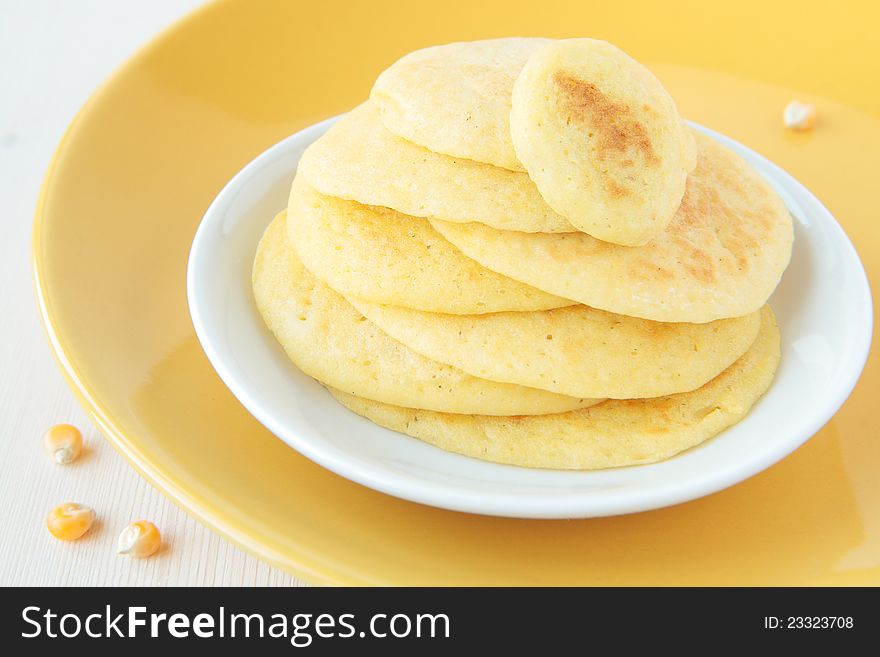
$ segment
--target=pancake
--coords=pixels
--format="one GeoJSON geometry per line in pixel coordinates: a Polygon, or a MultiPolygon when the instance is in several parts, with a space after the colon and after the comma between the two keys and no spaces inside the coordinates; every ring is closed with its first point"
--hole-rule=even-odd
{"type": "Polygon", "coordinates": [[[298,173],[320,193],[370,205],[387,207],[412,216],[438,218],[455,222],[481,222],[499,229],[529,232],[565,232],[575,230],[570,223],[548,206],[526,173],[516,172],[486,164],[435,153],[394,135],[385,128],[375,103],[367,101],[349,112],[332,126],[326,133],[307,148],[298,166],[298,173]]]}
{"type": "Polygon", "coordinates": [[[390,209],[365,205],[317,193],[299,175],[292,184],[287,221],[288,235],[305,267],[318,278],[345,296],[383,304],[393,304],[432,312],[473,314],[511,310],[536,310],[566,306],[572,303],[489,270],[464,255],[436,232],[425,219],[402,214],[390,209]]]}
{"type": "Polygon", "coordinates": [[[656,236],[671,222],[684,194],[687,175],[695,165],[695,150],[691,134],[684,128],[673,99],[649,70],[606,41],[582,38],[553,41],[531,55],[514,84],[509,128],[516,153],[548,204],[580,230],[607,242],[640,247],[656,236]]]}
{"type": "Polygon", "coordinates": [[[749,314],[761,308],[776,287],[790,259],[793,237],[792,220],[782,201],[758,173],[741,158],[703,134],[697,133],[698,161],[694,172],[688,176],[686,193],[674,220],[664,232],[643,247],[627,247],[603,242],[583,233],[548,235],[495,230],[477,223],[461,224],[432,220],[432,225],[466,255],[497,272],[556,295],[610,312],[658,321],[699,323],[749,314]]]}
{"type": "Polygon", "coordinates": [[[284,212],[272,222],[260,242],[254,263],[253,284],[256,303],[262,317],[294,363],[304,372],[325,384],[378,402],[455,413],[483,413],[491,415],[554,413],[590,405],[594,401],[577,399],[535,389],[478,379],[456,369],[416,354],[384,333],[368,321],[343,298],[309,273],[298,259],[287,239],[284,212]]]}
{"type": "Polygon", "coordinates": [[[587,409],[537,417],[490,417],[483,415],[461,415],[430,412],[377,403],[335,390],[330,391],[346,407],[380,425],[415,437],[446,450],[485,460],[527,467],[581,470],[628,466],[659,461],[702,443],[742,419],[771,384],[780,359],[780,336],[772,311],[765,306],[759,336],[746,353],[717,377],[697,390],[659,398],[636,400],[609,400],[587,409]]]}
{"type": "Polygon", "coordinates": [[[516,171],[525,170],[517,158],[510,137],[509,120],[514,83],[528,57],[551,40],[538,38],[503,38],[487,40],[453,43],[417,50],[404,56],[379,75],[369,96],[378,105],[385,127],[396,135],[436,152],[486,163],[516,171]]]}
{"type": "Polygon", "coordinates": [[[478,315],[449,315],[423,312],[350,300],[355,307],[382,330],[420,354],[485,379],[519,384],[577,397],[626,399],[662,396],[696,389],[711,380],[743,354],[754,341],[761,323],[759,313],[704,324],[662,323],[618,315],[580,305],[540,312],[507,312],[478,315]]]}

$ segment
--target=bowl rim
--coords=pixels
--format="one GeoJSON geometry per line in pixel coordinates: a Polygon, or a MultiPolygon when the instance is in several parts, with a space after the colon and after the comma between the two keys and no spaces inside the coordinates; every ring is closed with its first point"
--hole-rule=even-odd
{"type": "MultiPolygon", "coordinates": [[[[767,172],[782,182],[800,201],[812,205],[811,216],[818,216],[833,233],[847,262],[854,266],[855,278],[852,282],[858,294],[856,301],[864,310],[865,321],[858,325],[843,380],[808,414],[799,415],[794,427],[782,437],[768,442],[768,446],[708,474],[665,486],[647,497],[642,489],[618,491],[613,499],[584,492],[551,497],[478,492],[411,477],[389,477],[389,473],[347,456],[343,451],[317,445],[281,421],[261,403],[260,396],[238,380],[214,338],[196,279],[205,257],[206,242],[214,222],[252,175],[274,159],[314,133],[318,136],[338,119],[339,115],[309,126],[269,147],[237,172],[216,196],[206,211],[194,236],[187,262],[186,285],[187,303],[197,338],[211,365],[226,386],[251,415],[282,441],[319,465],[354,482],[396,497],[446,509],[488,515],[528,518],[577,518],[626,514],[674,505],[719,491],[750,477],[772,465],[802,445],[828,422],[851,394],[863,370],[870,350],[873,327],[873,306],[869,282],[862,263],[849,237],[827,208],[805,186],[776,164],[730,137],[691,121],[686,123],[760,166],[756,167],[763,177],[767,172]]],[[[518,468],[510,465],[491,464],[500,468],[518,468]]],[[[350,412],[340,405],[340,412],[350,412]]]]}

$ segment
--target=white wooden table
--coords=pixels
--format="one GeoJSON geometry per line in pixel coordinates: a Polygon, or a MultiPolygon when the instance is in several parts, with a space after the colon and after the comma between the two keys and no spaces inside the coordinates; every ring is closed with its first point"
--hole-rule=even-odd
{"type": "Polygon", "coordinates": [[[191,519],[143,480],[90,424],[56,367],[38,319],[30,269],[30,234],[33,211],[42,177],[64,129],[93,89],[132,52],[171,22],[200,4],[202,0],[0,0],[0,331],[0,497],[4,510],[0,527],[0,585],[297,585],[301,582],[253,558],[191,519]],[[45,529],[44,518],[50,508],[64,501],[79,501],[95,508],[100,521],[83,540],[67,544],[54,540],[45,529]],[[131,560],[115,555],[117,534],[129,521],[142,518],[154,521],[167,541],[161,553],[147,560],[131,560]],[[56,466],[42,451],[41,436],[48,426],[61,422],[70,422],[82,428],[88,449],[78,462],[66,467],[56,466]]]}

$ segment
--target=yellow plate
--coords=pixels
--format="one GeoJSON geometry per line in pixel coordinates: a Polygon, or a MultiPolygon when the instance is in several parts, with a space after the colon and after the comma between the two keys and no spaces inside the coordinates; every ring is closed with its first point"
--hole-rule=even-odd
{"type": "Polygon", "coordinates": [[[204,210],[224,182],[265,147],[306,125],[344,110],[365,97],[376,73],[401,53],[430,43],[512,34],[571,35],[573,29],[614,41],[642,60],[683,62],[726,69],[727,73],[670,66],[654,67],[687,117],[722,131],[774,160],[812,188],[844,225],[875,282],[880,264],[880,205],[876,177],[880,162],[880,96],[875,81],[880,54],[874,35],[878,7],[863,7],[856,22],[847,11],[829,12],[802,6],[795,14],[761,1],[737,4],[737,16],[724,4],[645,3],[638,7],[577,2],[544,2],[510,7],[509,2],[281,2],[232,0],[207,7],[171,29],[126,64],[84,107],[58,148],[37,208],[33,247],[38,297],[50,340],[67,377],[104,433],[141,473],[189,512],[259,557],[314,582],[365,584],[880,584],[880,443],[875,436],[880,364],[873,355],[854,394],[829,425],[785,461],[732,489],[677,507],[628,516],[578,521],[533,521],[481,517],[420,506],[365,489],[316,466],[275,438],[244,411],[215,375],[195,339],[185,304],[185,265],[190,242],[204,210]],[[818,105],[819,121],[812,134],[787,133],[780,126],[781,109],[794,92],[767,83],[787,80],[801,88],[824,89],[834,100],[798,94],[818,105]]]}

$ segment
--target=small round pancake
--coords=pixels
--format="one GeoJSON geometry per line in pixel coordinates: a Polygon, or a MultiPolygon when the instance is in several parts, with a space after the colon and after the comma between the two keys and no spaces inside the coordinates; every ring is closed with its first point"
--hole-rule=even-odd
{"type": "Polygon", "coordinates": [[[691,134],[684,128],[673,99],[649,70],[608,42],[581,38],[553,41],[535,52],[524,66],[513,88],[510,127],[516,153],[548,204],[580,230],[608,242],[639,247],[660,233],[671,221],[684,194],[687,175],[696,162],[691,134]]]}
{"type": "Polygon", "coordinates": [[[453,43],[421,49],[407,54],[379,75],[369,96],[378,106],[386,128],[397,135],[436,152],[486,163],[516,171],[525,170],[517,158],[510,137],[509,120],[513,85],[529,56],[551,41],[541,38],[503,38],[487,40],[453,43]]]}
{"type": "Polygon", "coordinates": [[[331,393],[346,407],[384,427],[410,435],[446,450],[489,461],[535,468],[586,470],[644,464],[663,460],[701,443],[741,420],[770,386],[780,359],[780,335],[771,310],[766,306],[762,313],[762,326],[756,341],[744,355],[717,377],[697,390],[665,397],[636,400],[609,400],[587,409],[537,417],[498,417],[436,413],[377,403],[331,389],[331,393]]]}
{"type": "Polygon", "coordinates": [[[394,210],[372,206],[320,194],[298,175],[292,186],[288,209],[287,229],[289,238],[306,268],[336,291],[346,296],[384,304],[393,304],[432,312],[473,314],[511,310],[538,310],[571,305],[571,301],[565,300],[491,271],[464,255],[435,231],[426,219],[401,214],[394,210]]]}
{"type": "Polygon", "coordinates": [[[696,170],[688,177],[686,194],[673,222],[659,236],[643,247],[626,247],[604,242],[583,233],[551,235],[498,231],[479,224],[457,224],[432,220],[432,226],[464,253],[490,269],[543,290],[603,310],[657,321],[699,323],[749,314],[761,308],[776,287],[790,259],[793,237],[792,219],[780,198],[756,171],[741,158],[708,137],[696,132],[699,154],[696,170]]]}
{"type": "Polygon", "coordinates": [[[759,313],[704,324],[662,323],[618,315],[580,305],[540,312],[506,312],[483,315],[443,315],[350,300],[355,307],[382,330],[420,354],[485,379],[519,384],[577,397],[626,399],[663,396],[693,390],[703,385],[729,366],[747,350],[757,335],[761,322],[759,313]]]}
{"type": "Polygon", "coordinates": [[[569,232],[577,229],[548,206],[527,174],[433,152],[394,135],[385,128],[375,103],[368,101],[349,112],[332,126],[326,133],[307,148],[298,166],[298,173],[319,192],[369,205],[384,206],[412,216],[439,218],[455,222],[479,221],[499,229],[529,232],[569,232]]]}
{"type": "Polygon", "coordinates": [[[341,296],[319,281],[305,269],[287,240],[284,212],[270,224],[259,245],[253,269],[253,287],[257,306],[265,322],[295,364],[306,373],[324,384],[384,403],[455,413],[483,413],[491,415],[554,413],[592,405],[596,400],[582,400],[526,387],[483,380],[417,354],[393,339],[369,322],[341,296]]]}

